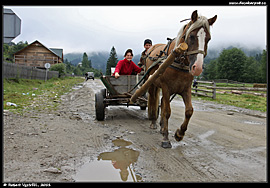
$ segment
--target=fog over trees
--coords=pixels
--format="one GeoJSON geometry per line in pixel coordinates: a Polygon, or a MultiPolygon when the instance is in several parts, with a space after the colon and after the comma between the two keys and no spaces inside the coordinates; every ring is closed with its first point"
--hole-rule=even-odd
{"type": "MultiPolygon", "coordinates": [[[[242,82],[253,83],[266,83],[267,62],[266,59],[266,50],[256,48],[252,49],[245,47],[237,46],[236,48],[232,45],[225,48],[223,47],[213,49],[209,48],[206,58],[204,60],[204,70],[202,74],[199,79],[209,80],[218,79],[228,79],[242,82]]],[[[88,52],[88,57],[92,64],[92,67],[98,70],[104,74],[109,74],[106,70],[109,61],[109,67],[107,68],[114,67],[115,61],[118,61],[124,58],[122,54],[117,54],[115,47],[112,47],[111,52],[107,51],[93,52],[88,52]]],[[[73,65],[76,66],[80,62],[82,62],[82,53],[69,53],[64,55],[64,58],[73,65]]],[[[137,64],[140,57],[140,52],[136,56],[134,53],[133,61],[137,64]]]]}

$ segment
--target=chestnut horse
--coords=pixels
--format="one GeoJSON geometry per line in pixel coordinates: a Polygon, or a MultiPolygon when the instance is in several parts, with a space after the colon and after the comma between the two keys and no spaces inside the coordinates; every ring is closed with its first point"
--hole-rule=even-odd
{"type": "MultiPolygon", "coordinates": [[[[197,11],[194,11],[191,16],[191,21],[182,27],[174,40],[166,46],[166,44],[157,44],[151,47],[148,51],[148,56],[146,60],[146,71],[158,57],[169,55],[180,43],[185,42],[188,44],[188,49],[185,54],[175,58],[175,62],[169,67],[165,71],[150,87],[148,90],[148,117],[151,122],[150,128],[157,129],[156,122],[158,118],[159,98],[160,88],[162,89],[161,110],[161,115],[160,124],[161,128],[160,131],[163,135],[163,140],[161,146],[165,148],[172,148],[171,144],[168,138],[168,120],[171,114],[170,101],[170,96],[174,94],[178,94],[182,96],[185,106],[185,118],[180,128],[175,131],[175,139],[180,142],[183,138],[190,119],[193,113],[193,109],[191,101],[191,85],[194,76],[198,76],[202,73],[203,65],[203,60],[207,53],[207,45],[211,37],[209,27],[217,20],[217,15],[209,19],[203,16],[198,16],[197,11]]],[[[152,75],[159,65],[157,65],[148,73],[152,75]]]]}

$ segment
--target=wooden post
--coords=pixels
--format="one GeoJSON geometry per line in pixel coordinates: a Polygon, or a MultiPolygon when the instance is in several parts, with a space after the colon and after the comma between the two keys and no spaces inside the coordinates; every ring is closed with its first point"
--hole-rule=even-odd
{"type": "Polygon", "coordinates": [[[216,99],[216,90],[215,86],[216,88],[216,84],[213,80],[213,94],[212,98],[215,99],[216,99]]]}
{"type": "Polygon", "coordinates": [[[148,89],[155,81],[156,79],[162,75],[165,71],[167,67],[173,63],[176,56],[182,53],[187,50],[188,46],[186,43],[180,43],[178,47],[168,56],[164,63],[163,62],[160,66],[153,74],[149,76],[148,80],[142,85],[140,89],[136,90],[136,91],[132,96],[130,100],[130,102],[131,104],[136,102],[136,99],[145,93],[148,89]]]}

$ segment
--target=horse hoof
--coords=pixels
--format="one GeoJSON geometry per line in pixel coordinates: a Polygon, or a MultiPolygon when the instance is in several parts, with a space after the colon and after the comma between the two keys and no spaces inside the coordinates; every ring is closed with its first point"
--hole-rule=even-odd
{"type": "Polygon", "coordinates": [[[170,142],[171,141],[162,141],[161,146],[161,147],[166,148],[172,148],[172,146],[170,142]]]}
{"type": "Polygon", "coordinates": [[[177,129],[174,136],[176,141],[178,141],[178,142],[182,140],[184,136],[185,135],[180,135],[180,131],[181,130],[177,129]]]}
{"type": "Polygon", "coordinates": [[[151,123],[150,128],[151,129],[157,129],[157,125],[153,123],[151,123]]]}

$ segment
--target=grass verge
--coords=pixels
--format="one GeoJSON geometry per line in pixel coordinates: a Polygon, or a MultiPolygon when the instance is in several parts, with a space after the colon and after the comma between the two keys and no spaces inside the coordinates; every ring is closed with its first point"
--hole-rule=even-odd
{"type": "MultiPolygon", "coordinates": [[[[262,96],[257,96],[250,94],[234,94],[230,92],[227,92],[230,90],[223,90],[218,89],[215,91],[223,91],[226,93],[216,93],[216,99],[208,98],[210,97],[201,96],[197,96],[191,95],[195,99],[200,99],[208,101],[211,101],[222,104],[230,105],[247,109],[255,110],[259,111],[266,112],[267,108],[267,98],[262,96]]],[[[243,87],[247,87],[252,88],[254,84],[249,84],[225,83],[216,83],[217,88],[218,87],[239,87],[239,88],[243,87]]],[[[199,88],[201,89],[205,89],[204,87],[200,88],[200,85],[207,85],[212,86],[212,84],[199,84],[199,88]]],[[[264,91],[256,91],[256,93],[267,93],[264,91]]]]}
{"type": "Polygon", "coordinates": [[[63,78],[53,78],[47,81],[40,80],[20,79],[4,79],[3,84],[3,95],[4,101],[3,105],[4,109],[9,110],[16,112],[23,112],[21,111],[30,107],[30,106],[34,107],[38,110],[51,106],[46,103],[48,102],[52,102],[52,107],[56,107],[59,104],[60,96],[70,91],[73,86],[84,81],[84,79],[80,77],[67,77],[63,78]],[[17,107],[8,105],[7,106],[8,102],[15,103],[17,107]],[[42,103],[42,105],[38,104],[42,103]]]}
{"type": "Polygon", "coordinates": [[[227,94],[229,93],[221,94],[217,93],[216,95],[216,99],[214,101],[214,99],[202,96],[197,96],[199,97],[191,96],[196,99],[200,99],[208,101],[211,101],[222,104],[230,105],[247,109],[256,110],[264,112],[266,112],[267,108],[267,99],[266,97],[250,95],[248,94],[236,95],[238,94],[227,94]]]}

